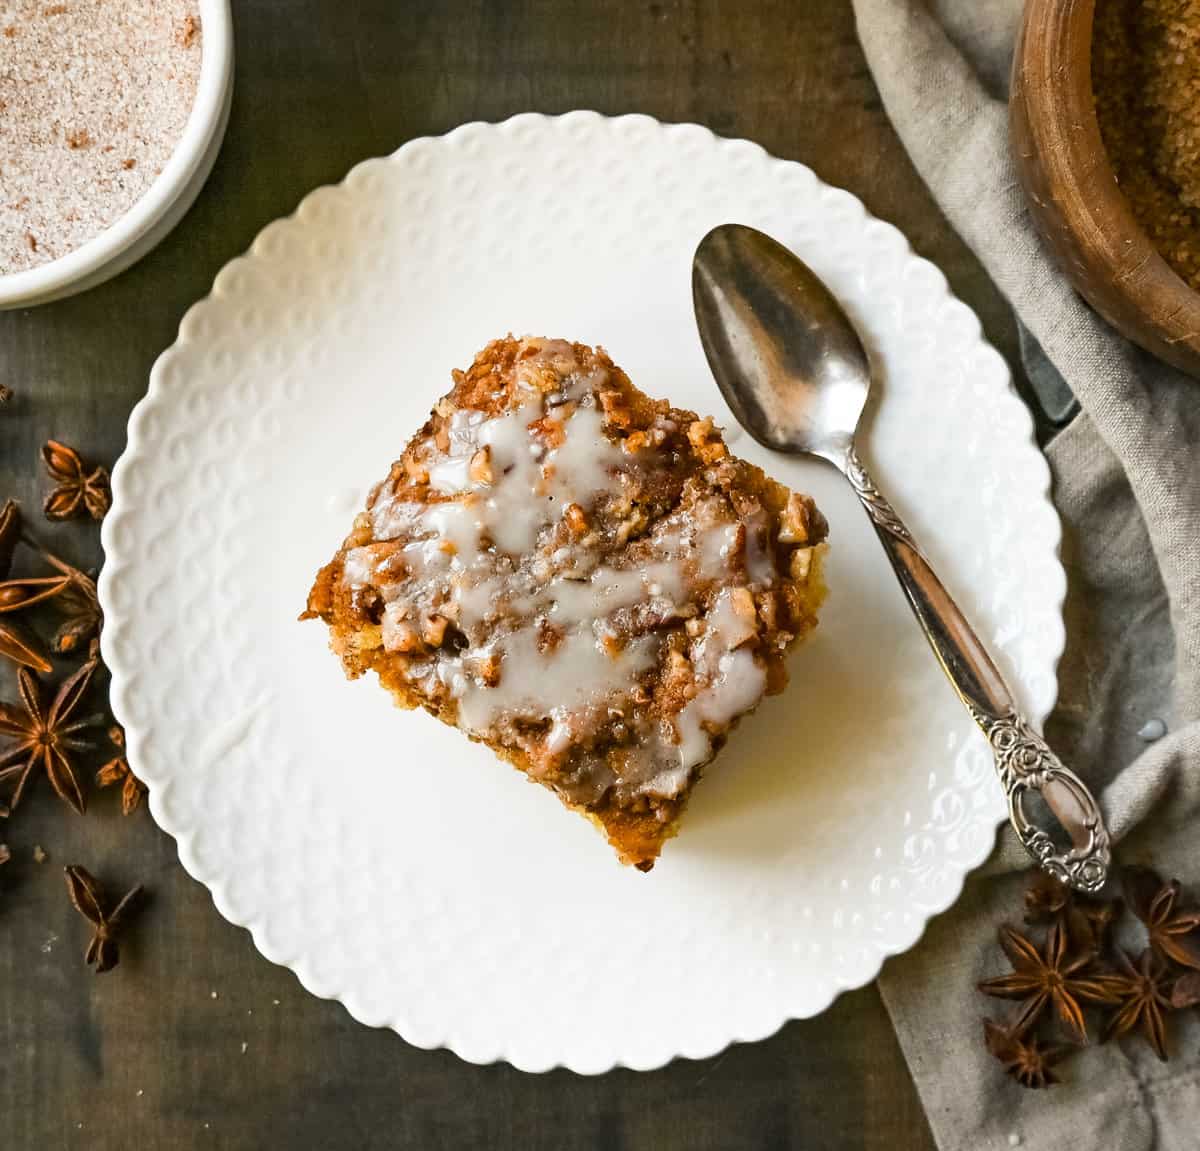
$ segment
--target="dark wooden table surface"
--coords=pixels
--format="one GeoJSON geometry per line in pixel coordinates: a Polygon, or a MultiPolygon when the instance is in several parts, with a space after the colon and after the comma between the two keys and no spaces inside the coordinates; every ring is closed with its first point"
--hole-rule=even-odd
{"type": "MultiPolygon", "coordinates": [[[[313,999],[218,915],[206,893],[178,865],[174,846],[143,810],[125,819],[112,792],[94,793],[84,819],[60,805],[43,783],[0,832],[15,857],[0,873],[0,1141],[6,1149],[353,1148],[854,1148],[923,1151],[933,1142],[875,988],[843,996],[822,1018],[788,1025],[772,1039],[698,1063],[679,1061],[656,1073],[527,1076],[505,1066],[476,1067],[355,1024],[338,1004],[313,999]],[[84,925],[67,903],[60,866],[80,861],[117,885],[143,880],[153,893],[115,972],[96,978],[83,967],[84,925]],[[32,861],[35,844],[50,852],[46,863],[32,861]]],[[[917,251],[937,262],[1010,360],[1014,338],[1002,303],[931,201],[890,128],[858,45],[848,0],[604,3],[593,0],[236,0],[237,90],[224,151],[195,208],[160,248],[121,278],[75,299],[0,317],[0,380],[18,393],[0,417],[0,496],[18,497],[47,541],[81,565],[100,562],[98,532],[90,525],[45,526],[37,510],[45,489],[37,449],[49,436],[67,440],[95,460],[111,463],[124,447],[126,418],[187,306],[204,293],[221,266],[316,185],[337,180],[357,161],[472,119],[496,120],[523,110],[641,112],[756,140],[778,156],[800,159],[906,231],[917,251]]],[[[12,679],[2,670],[0,694],[11,699],[12,679]]]]}

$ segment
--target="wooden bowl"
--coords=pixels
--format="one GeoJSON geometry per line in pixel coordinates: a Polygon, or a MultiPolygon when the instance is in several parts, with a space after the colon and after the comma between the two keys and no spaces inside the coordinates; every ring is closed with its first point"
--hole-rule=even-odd
{"type": "Polygon", "coordinates": [[[1091,44],[1095,0],[1027,0],[1014,57],[1010,109],[1010,134],[1018,170],[1035,221],[1075,288],[1121,333],[1165,361],[1200,379],[1200,296],[1168,266],[1135,219],[1119,189],[1102,142],[1093,101],[1091,78],[1091,44]]]}

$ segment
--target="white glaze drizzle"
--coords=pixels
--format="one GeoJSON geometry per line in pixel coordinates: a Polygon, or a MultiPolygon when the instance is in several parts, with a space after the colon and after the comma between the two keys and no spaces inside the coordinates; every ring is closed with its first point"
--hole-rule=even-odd
{"type": "MultiPolygon", "coordinates": [[[[701,528],[689,521],[656,524],[645,548],[654,558],[629,569],[599,566],[594,551],[578,538],[549,550],[540,542],[574,504],[586,514],[605,498],[619,498],[630,459],[606,433],[596,398],[607,374],[581,372],[570,343],[547,340],[536,354],[517,363],[517,379],[527,393],[516,411],[490,419],[475,411],[457,410],[447,424],[446,452],[428,440],[424,460],[431,489],[446,499],[432,505],[406,501],[382,487],[370,514],[374,540],[407,539],[401,555],[417,590],[405,601],[392,599],[393,590],[383,586],[382,640],[387,650],[404,650],[424,616],[442,614],[474,642],[455,654],[442,649],[423,666],[457,701],[459,724],[477,735],[514,722],[549,722],[542,746],[552,756],[566,752],[587,729],[625,707],[639,676],[657,665],[663,640],[653,631],[613,643],[615,613],[648,610],[661,622],[678,616],[696,593],[696,581],[725,583],[739,570],[756,586],[771,586],[776,575],[762,511],[732,524],[722,506],[716,526],[701,528]],[[562,378],[559,389],[549,396],[540,389],[547,364],[562,378]],[[530,432],[533,423],[544,433],[549,419],[562,427],[547,440],[530,432]],[[498,676],[478,672],[489,659],[498,663],[498,676]],[[481,449],[486,449],[487,468],[471,466],[481,449]],[[540,630],[548,625],[555,631],[549,642],[540,630]]],[[[700,685],[698,692],[670,721],[654,724],[623,760],[622,781],[640,793],[674,797],[713,750],[706,723],[723,728],[760,701],[767,677],[745,644],[755,631],[735,610],[728,586],[711,604],[703,633],[692,639],[689,654],[700,685]]],[[[372,579],[376,569],[369,547],[347,553],[342,579],[355,588],[372,579]]]]}
{"type": "Polygon", "coordinates": [[[656,644],[650,636],[637,639],[612,656],[597,641],[590,627],[579,627],[565,636],[551,651],[539,652],[535,631],[523,628],[495,642],[495,653],[501,657],[499,682],[488,688],[466,675],[458,689],[459,721],[468,731],[484,732],[505,714],[520,714],[538,718],[561,718],[579,710],[594,707],[609,697],[626,691],[637,675],[654,665],[656,644]]]}

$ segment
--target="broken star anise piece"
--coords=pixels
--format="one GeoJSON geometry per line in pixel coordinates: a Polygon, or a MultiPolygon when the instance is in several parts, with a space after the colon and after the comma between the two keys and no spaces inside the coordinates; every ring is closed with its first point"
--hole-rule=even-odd
{"type": "Polygon", "coordinates": [[[97,773],[97,784],[102,788],[121,783],[122,791],[122,813],[128,815],[140,805],[143,796],[147,791],[146,787],[131,771],[124,751],[125,743],[124,732],[119,725],[114,724],[109,728],[108,735],[110,742],[120,750],[120,754],[102,766],[97,773]]]}
{"type": "Polygon", "coordinates": [[[1200,1005],[1200,972],[1188,972],[1176,979],[1172,987],[1170,999],[1172,1009],[1178,1010],[1193,1007],[1200,1005]]]}
{"type": "Polygon", "coordinates": [[[1123,869],[1123,885],[1130,908],[1146,927],[1151,947],[1165,957],[1182,966],[1200,970],[1200,910],[1178,908],[1182,885],[1175,879],[1165,883],[1157,873],[1147,868],[1131,866],[1123,869]]]}
{"type": "MultiPolygon", "coordinates": [[[[0,616],[10,617],[15,611],[60,594],[64,588],[57,586],[62,577],[56,577],[49,580],[9,580],[13,555],[22,534],[22,521],[18,505],[10,499],[0,509],[0,616]]],[[[45,674],[52,672],[52,665],[36,639],[24,632],[9,618],[0,618],[0,659],[8,659],[20,667],[28,667],[45,674]]]]}
{"type": "Polygon", "coordinates": [[[1120,908],[1119,901],[1103,901],[1082,896],[1057,879],[1044,872],[1038,871],[1024,894],[1025,923],[1043,923],[1057,919],[1065,925],[1072,950],[1079,952],[1086,950],[1100,951],[1107,946],[1112,924],[1120,908]]]}
{"type": "Polygon", "coordinates": [[[1086,1025],[1080,1001],[1113,1004],[1117,1002],[1115,986],[1106,974],[1089,974],[1086,970],[1094,958],[1094,950],[1072,951],[1066,927],[1056,920],[1048,931],[1044,948],[1040,951],[1027,937],[1007,926],[1000,927],[999,940],[1014,969],[1011,973],[980,982],[977,989],[988,995],[1025,1001],[1012,1029],[1015,1033],[1023,1033],[1038,1019],[1047,1005],[1052,1003],[1057,1017],[1073,1041],[1082,1044],[1087,1042],[1086,1025]]]}
{"type": "Polygon", "coordinates": [[[52,665],[38,645],[38,641],[22,631],[11,621],[0,619],[0,656],[10,660],[19,667],[31,668],[44,674],[49,674],[53,669],[52,665]]]}
{"type": "Polygon", "coordinates": [[[0,782],[16,776],[16,783],[8,802],[11,809],[16,808],[33,773],[41,765],[56,793],[81,815],[86,807],[86,800],[69,753],[81,750],[89,745],[76,734],[96,722],[95,717],[78,720],[72,718],[86,692],[97,666],[96,661],[88,661],[61,685],[47,706],[41,684],[27,668],[20,668],[18,678],[21,706],[0,703],[0,736],[7,736],[17,742],[0,753],[0,782]]]}
{"type": "Polygon", "coordinates": [[[1070,1049],[1065,1046],[1043,1046],[1036,1037],[1025,1035],[1016,1030],[1005,1029],[991,1020],[984,1020],[985,1041],[989,1052],[1003,1064],[1005,1071],[1021,1085],[1029,1088],[1040,1089],[1061,1082],[1052,1068],[1066,1056],[1070,1049]]]}
{"type": "Polygon", "coordinates": [[[70,900],[78,912],[93,925],[94,931],[85,953],[85,962],[90,965],[94,964],[96,973],[108,971],[117,965],[119,958],[117,936],[140,906],[144,892],[142,885],[138,885],[131,890],[111,909],[103,891],[96,879],[82,866],[73,865],[65,867],[66,883],[70,900]]]}
{"type": "Polygon", "coordinates": [[[0,510],[0,580],[8,578],[15,549],[21,537],[21,519],[19,507],[13,499],[8,499],[0,510]]]}
{"type": "Polygon", "coordinates": [[[85,512],[100,521],[112,505],[108,471],[102,467],[87,468],[77,450],[52,439],[42,448],[42,457],[48,472],[57,485],[47,496],[43,506],[45,515],[52,520],[70,519],[85,512]]]}
{"type": "Polygon", "coordinates": [[[1073,945],[1078,948],[1089,947],[1097,952],[1108,947],[1113,924],[1122,907],[1121,900],[1104,901],[1092,899],[1073,894],[1072,901],[1065,913],[1065,923],[1073,945]]]}
{"type": "Polygon", "coordinates": [[[57,596],[67,587],[70,581],[65,575],[56,577],[17,578],[0,581],[0,614],[19,611],[57,596]]]}
{"type": "Polygon", "coordinates": [[[1071,890],[1067,885],[1045,872],[1038,870],[1035,874],[1024,894],[1025,923],[1045,923],[1066,910],[1071,901],[1071,890]]]}
{"type": "Polygon", "coordinates": [[[91,575],[60,559],[48,551],[42,550],[44,560],[57,570],[65,581],[65,586],[55,598],[54,605],[65,617],[56,634],[51,647],[58,654],[70,654],[82,648],[84,644],[95,639],[102,628],[103,617],[98,598],[95,581],[91,575]]]}
{"type": "Polygon", "coordinates": [[[1120,969],[1114,977],[1120,990],[1119,1007],[1109,1022],[1104,1036],[1105,1040],[1120,1037],[1138,1027],[1160,1060],[1167,1061],[1165,1034],[1165,1012],[1171,1010],[1171,986],[1166,963],[1152,948],[1147,948],[1135,963],[1123,950],[1117,950],[1117,961],[1120,969]]]}

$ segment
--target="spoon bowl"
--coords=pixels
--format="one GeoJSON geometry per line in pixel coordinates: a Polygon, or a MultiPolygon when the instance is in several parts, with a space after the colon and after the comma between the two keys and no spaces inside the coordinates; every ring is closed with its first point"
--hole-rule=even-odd
{"type": "Polygon", "coordinates": [[[867,399],[872,377],[870,361],[856,330],[831,292],[810,268],[774,239],[748,226],[729,224],[712,229],[699,244],[693,262],[692,284],[694,307],[704,349],[721,393],[741,425],[763,446],[780,452],[814,454],[842,467],[853,444],[854,435],[867,399]]]}

